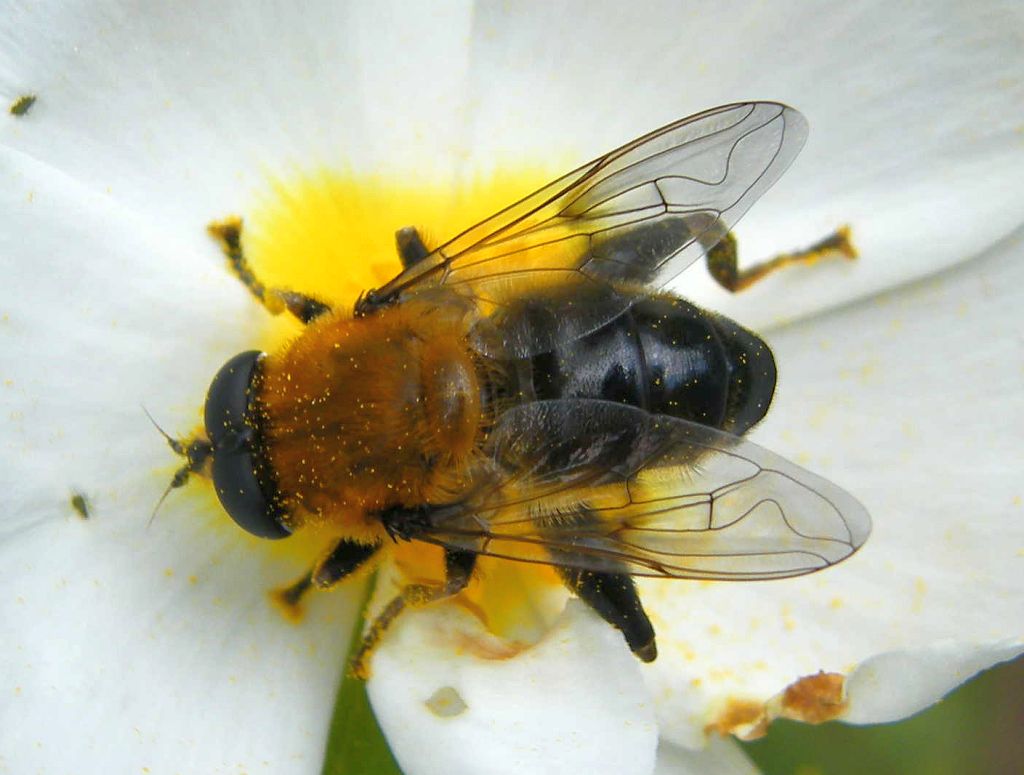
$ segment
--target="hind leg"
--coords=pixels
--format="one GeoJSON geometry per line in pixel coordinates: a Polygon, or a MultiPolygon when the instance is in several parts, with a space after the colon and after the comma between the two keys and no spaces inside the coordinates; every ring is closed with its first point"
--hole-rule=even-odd
{"type": "Polygon", "coordinates": [[[628,574],[594,572],[572,568],[560,568],[559,572],[567,587],[604,619],[621,631],[629,647],[638,658],[645,662],[654,662],[657,652],[654,629],[643,608],[633,580],[628,574]]]}
{"type": "Polygon", "coordinates": [[[839,257],[854,259],[858,255],[850,240],[850,228],[844,225],[827,237],[802,250],[780,254],[743,270],[739,270],[737,242],[731,231],[715,244],[707,249],[706,258],[708,269],[714,279],[723,287],[732,292],[742,291],[776,270],[795,264],[812,264],[821,259],[839,257]]]}
{"type": "Polygon", "coordinates": [[[364,680],[369,677],[369,669],[368,660],[386,632],[405,609],[420,607],[456,595],[466,587],[471,577],[476,559],[476,553],[445,548],[446,581],[440,585],[413,584],[405,586],[396,597],[391,600],[377,616],[364,636],[361,646],[351,661],[350,668],[353,675],[364,680]]]}

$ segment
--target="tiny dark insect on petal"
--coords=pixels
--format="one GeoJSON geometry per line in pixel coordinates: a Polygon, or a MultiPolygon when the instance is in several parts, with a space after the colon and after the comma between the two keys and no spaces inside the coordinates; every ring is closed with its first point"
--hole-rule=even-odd
{"type": "Polygon", "coordinates": [[[70,499],[70,505],[79,516],[83,519],[89,519],[91,515],[90,508],[90,504],[88,499],[83,493],[75,492],[70,499]]]}
{"type": "Polygon", "coordinates": [[[19,117],[25,116],[37,100],[36,94],[26,94],[18,97],[9,107],[9,114],[19,117]]]}

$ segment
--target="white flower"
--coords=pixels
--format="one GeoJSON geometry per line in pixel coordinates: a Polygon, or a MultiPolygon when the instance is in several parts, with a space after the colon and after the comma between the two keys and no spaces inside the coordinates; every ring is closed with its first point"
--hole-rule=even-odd
{"type": "Polygon", "coordinates": [[[708,728],[750,733],[767,713],[831,714],[835,706],[783,700],[785,688],[821,670],[847,676],[842,718],[858,723],[902,719],[981,669],[1022,652],[1024,515],[1021,469],[1024,161],[1021,11],[1014,3],[925,7],[715,4],[711,17],[670,4],[637,10],[627,4],[510,9],[503,4],[383,5],[149,4],[7,4],[0,20],[0,92],[8,104],[30,92],[38,98],[27,113],[0,119],[0,340],[3,420],[0,575],[0,771],[317,772],[356,599],[347,592],[321,596],[300,628],[287,625],[266,603],[266,590],[301,570],[304,560],[240,536],[201,487],[173,495],[150,530],[145,527],[169,460],[138,406],[142,402],[175,431],[193,426],[210,377],[228,355],[253,346],[266,318],[225,269],[203,226],[216,217],[258,209],[272,178],[289,181],[299,169],[334,167],[408,188],[460,189],[483,174],[523,166],[556,174],[674,118],[737,99],[776,99],[795,105],[811,120],[811,141],[791,171],[741,225],[740,250],[747,260],[811,242],[843,222],[852,223],[861,260],[780,274],[734,299],[714,290],[698,268],[686,275],[681,290],[767,334],[781,368],[775,407],[754,438],[855,492],[873,514],[875,532],[864,550],[843,566],[803,579],[751,586],[644,581],[643,598],[659,633],[660,659],[642,668],[613,631],[580,604],[569,604],[533,647],[500,661],[451,646],[459,635],[488,638],[463,608],[447,603],[404,616],[377,653],[370,695],[397,757],[410,775],[435,772],[612,772],[744,771],[744,757],[722,740],[698,754],[708,728]],[[466,704],[456,715],[438,714],[427,702],[437,694],[466,704]],[[68,504],[75,491],[89,496],[92,517],[82,521],[68,504]]]}

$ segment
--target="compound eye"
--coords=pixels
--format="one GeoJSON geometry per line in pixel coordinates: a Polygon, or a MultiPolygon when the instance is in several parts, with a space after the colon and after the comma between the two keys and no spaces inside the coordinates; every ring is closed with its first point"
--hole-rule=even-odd
{"type": "Polygon", "coordinates": [[[262,456],[258,417],[253,407],[254,383],[259,377],[259,363],[264,355],[258,351],[247,351],[233,357],[220,370],[211,383],[205,406],[205,427],[213,448],[212,472],[215,489],[223,508],[240,527],[258,537],[276,539],[287,537],[291,532],[282,524],[285,512],[280,503],[275,484],[262,456]]]}
{"type": "Polygon", "coordinates": [[[268,495],[269,488],[259,473],[259,465],[254,454],[244,448],[221,451],[215,450],[212,468],[214,486],[223,508],[239,526],[251,534],[261,538],[278,539],[288,537],[290,533],[281,522],[285,514],[272,493],[268,495]]]}
{"type": "Polygon", "coordinates": [[[228,360],[215,376],[208,391],[204,413],[205,427],[210,440],[215,448],[228,441],[247,434],[252,435],[255,429],[250,424],[250,408],[252,385],[262,353],[258,351],[245,351],[228,360]]]}

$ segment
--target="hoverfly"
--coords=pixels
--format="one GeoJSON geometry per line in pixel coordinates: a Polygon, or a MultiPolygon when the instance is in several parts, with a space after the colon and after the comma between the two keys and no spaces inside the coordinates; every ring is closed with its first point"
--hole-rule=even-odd
{"type": "Polygon", "coordinates": [[[342,538],[288,593],[295,601],[310,587],[329,588],[368,562],[389,541],[415,541],[442,546],[447,581],[406,587],[366,633],[364,658],[400,610],[456,594],[469,583],[478,555],[554,565],[569,588],[621,632],[632,651],[645,662],[656,658],[655,634],[634,586],[633,576],[744,581],[810,574],[840,562],[862,546],[871,528],[868,513],[849,493],[742,438],[768,412],[777,376],[770,348],[749,330],[663,290],[682,270],[704,254],[717,279],[733,291],[776,265],[843,249],[843,235],[740,274],[730,226],[779,178],[803,145],[808,127],[800,113],[779,103],[755,102],[722,106],[670,124],[580,167],[432,250],[411,227],[396,232],[403,269],[390,283],[362,294],[353,311],[335,309],[314,297],[260,285],[241,252],[238,223],[215,227],[238,275],[266,305],[284,306],[308,325],[299,338],[276,353],[244,352],[229,360],[212,381],[205,404],[205,436],[171,443],[187,459],[171,486],[181,486],[192,472],[209,474],[225,511],[243,528],[256,536],[278,540],[309,524],[330,524],[342,538]]]}

